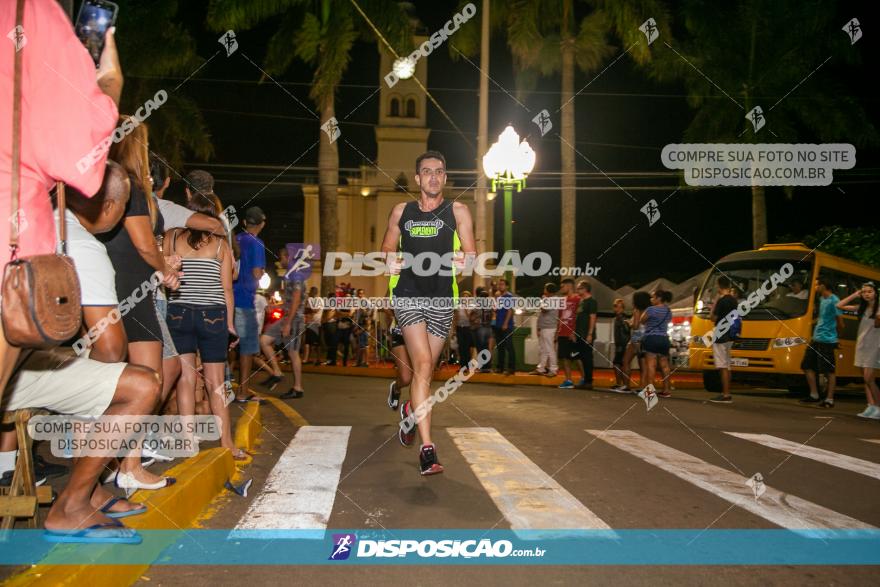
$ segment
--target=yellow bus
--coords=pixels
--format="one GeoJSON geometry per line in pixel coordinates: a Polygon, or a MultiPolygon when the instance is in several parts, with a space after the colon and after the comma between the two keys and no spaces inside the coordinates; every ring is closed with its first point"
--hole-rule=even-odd
{"type": "MultiPolygon", "coordinates": [[[[793,393],[805,393],[806,381],[800,366],[806,347],[810,340],[818,311],[814,283],[819,276],[828,276],[834,285],[834,292],[841,300],[869,280],[880,285],[880,269],[810,249],[801,243],[767,244],[757,250],[739,252],[728,255],[719,260],[708,275],[695,301],[689,349],[689,368],[702,371],[705,388],[710,391],[721,391],[720,375],[714,366],[712,347],[706,345],[702,337],[715,327],[710,320],[711,307],[717,292],[716,279],[723,274],[730,278],[741,302],[752,298],[743,305],[751,309],[742,317],[742,332],[733,345],[731,371],[733,381],[753,383],[762,386],[787,388],[793,393]]],[[[844,313],[836,360],[836,371],[840,385],[861,380],[861,370],[853,365],[858,323],[855,313],[844,313]]]]}

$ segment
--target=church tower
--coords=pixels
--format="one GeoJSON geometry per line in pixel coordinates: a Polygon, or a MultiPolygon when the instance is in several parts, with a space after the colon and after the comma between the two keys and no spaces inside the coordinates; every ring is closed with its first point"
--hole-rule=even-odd
{"type": "MultiPolygon", "coordinates": [[[[386,81],[386,75],[393,72],[394,56],[381,44],[379,50],[381,55],[379,76],[380,92],[378,124],[376,128],[377,152],[376,164],[379,172],[375,179],[378,185],[393,185],[401,174],[406,178],[412,192],[414,187],[414,162],[416,157],[427,150],[427,142],[430,131],[427,127],[427,96],[417,83],[417,78],[423,87],[427,87],[427,58],[421,58],[416,62],[414,74],[408,79],[398,79],[391,88],[386,81]]],[[[413,46],[417,46],[428,39],[423,36],[415,36],[413,46]]]]}

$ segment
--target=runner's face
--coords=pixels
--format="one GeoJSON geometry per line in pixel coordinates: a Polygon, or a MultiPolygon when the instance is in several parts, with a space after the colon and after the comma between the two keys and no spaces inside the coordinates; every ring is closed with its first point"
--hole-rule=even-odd
{"type": "Polygon", "coordinates": [[[416,181],[423,193],[430,197],[435,197],[441,195],[446,182],[446,174],[443,162],[437,159],[428,158],[423,160],[420,165],[419,173],[416,177],[416,181]]]}

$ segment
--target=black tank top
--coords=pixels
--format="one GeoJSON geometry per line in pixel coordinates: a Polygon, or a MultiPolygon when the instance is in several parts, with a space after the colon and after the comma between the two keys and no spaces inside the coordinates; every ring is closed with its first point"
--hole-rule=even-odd
{"type": "Polygon", "coordinates": [[[421,253],[434,253],[439,259],[443,254],[448,256],[439,262],[425,258],[420,265],[425,269],[432,267],[440,267],[430,275],[415,275],[410,267],[402,269],[400,275],[391,277],[390,288],[394,297],[457,297],[458,290],[455,276],[451,270],[451,253],[461,248],[455,218],[453,211],[453,201],[444,201],[435,209],[429,212],[420,211],[418,200],[406,204],[398,224],[401,234],[398,251],[409,253],[416,257],[421,253]]]}

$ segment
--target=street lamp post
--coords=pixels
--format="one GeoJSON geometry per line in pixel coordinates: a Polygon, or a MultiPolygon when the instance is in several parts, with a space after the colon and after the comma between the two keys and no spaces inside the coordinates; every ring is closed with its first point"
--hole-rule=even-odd
{"type": "MultiPolygon", "coordinates": [[[[520,142],[520,138],[512,126],[508,125],[499,137],[498,141],[494,143],[483,157],[482,163],[485,174],[492,182],[491,191],[496,192],[499,185],[504,191],[504,252],[512,250],[512,198],[514,188],[518,193],[525,187],[526,177],[533,170],[536,160],[536,156],[526,140],[520,142]]],[[[511,283],[511,275],[508,271],[505,276],[509,286],[511,283]]]]}

